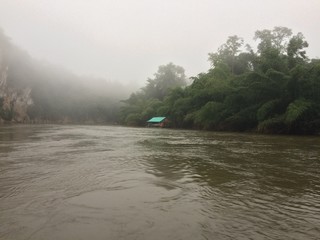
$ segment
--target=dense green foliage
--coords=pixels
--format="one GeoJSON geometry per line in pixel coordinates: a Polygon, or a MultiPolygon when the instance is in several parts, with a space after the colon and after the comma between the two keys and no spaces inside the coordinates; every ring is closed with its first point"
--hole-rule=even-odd
{"type": "Polygon", "coordinates": [[[147,85],[143,88],[139,92],[131,94],[130,98],[124,101],[125,105],[122,109],[120,118],[122,123],[124,122],[129,125],[143,125],[147,120],[153,116],[158,115],[167,115],[168,110],[169,110],[168,106],[164,105],[165,98],[170,95],[171,90],[177,87],[186,86],[186,79],[184,71],[182,67],[170,63],[159,67],[158,72],[155,74],[153,79],[149,78],[147,81],[147,85]]]}
{"type": "Polygon", "coordinates": [[[256,131],[266,133],[282,133],[311,134],[320,132],[320,61],[317,59],[309,60],[304,49],[309,46],[301,33],[294,35],[290,29],[283,27],[276,27],[272,30],[256,31],[254,38],[258,42],[256,52],[249,46],[244,47],[243,40],[237,36],[230,36],[226,43],[221,46],[216,53],[209,53],[209,60],[212,64],[212,68],[206,73],[202,73],[193,78],[192,84],[186,87],[175,82],[179,75],[173,64],[161,67],[153,80],[148,80],[148,85],[139,92],[132,94],[130,98],[126,100],[121,113],[121,121],[126,124],[133,125],[144,125],[147,119],[154,116],[165,116],[169,118],[172,126],[177,127],[213,130],[256,131]],[[161,68],[167,68],[172,74],[162,78],[161,68]]]}

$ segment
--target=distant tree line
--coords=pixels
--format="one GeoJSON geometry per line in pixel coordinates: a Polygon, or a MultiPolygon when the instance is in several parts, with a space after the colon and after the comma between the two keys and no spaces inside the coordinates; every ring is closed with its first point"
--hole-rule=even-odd
{"type": "Polygon", "coordinates": [[[172,127],[179,128],[231,131],[254,131],[262,133],[305,134],[316,134],[320,132],[320,59],[308,59],[306,52],[308,45],[302,33],[293,34],[290,29],[283,27],[276,27],[271,30],[266,29],[257,31],[253,34],[258,46],[254,48],[244,44],[243,39],[237,36],[230,36],[224,44],[214,53],[209,53],[209,60],[212,67],[205,73],[201,73],[191,78],[192,83],[187,86],[187,79],[183,68],[172,63],[160,66],[152,78],[147,79],[146,86],[134,93],[126,100],[119,102],[119,98],[124,97],[125,92],[123,87],[98,79],[87,77],[79,77],[59,67],[32,59],[28,54],[16,46],[0,31],[0,120],[11,121],[15,116],[15,110],[6,90],[10,88],[11,96],[20,96],[23,89],[30,88],[31,92],[32,104],[26,109],[30,122],[111,123],[119,122],[126,125],[137,126],[144,126],[149,118],[156,116],[164,116],[168,118],[172,127]],[[5,79],[8,86],[4,86],[5,79]]]}
{"type": "Polygon", "coordinates": [[[186,79],[183,68],[171,63],[160,67],[153,79],[148,79],[146,86],[139,91],[131,95],[129,99],[125,100],[120,113],[120,120],[123,124],[143,126],[148,118],[155,116],[165,116],[169,118],[172,127],[212,130],[241,131],[254,131],[262,133],[299,134],[314,134],[320,132],[320,59],[308,59],[306,52],[308,45],[302,33],[293,34],[291,30],[285,27],[276,27],[271,30],[261,30],[255,32],[254,38],[257,42],[257,49],[253,50],[249,45],[244,45],[243,39],[237,36],[230,36],[224,44],[214,53],[209,53],[209,60],[212,66],[207,73],[201,73],[197,76],[192,78],[192,84],[186,87],[186,79]]]}

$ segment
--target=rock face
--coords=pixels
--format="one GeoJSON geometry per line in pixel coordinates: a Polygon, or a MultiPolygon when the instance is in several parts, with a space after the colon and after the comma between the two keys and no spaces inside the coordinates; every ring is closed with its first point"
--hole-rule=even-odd
{"type": "Polygon", "coordinates": [[[4,121],[21,123],[30,121],[27,112],[28,107],[34,103],[31,97],[31,88],[17,89],[8,86],[7,80],[8,74],[8,67],[5,63],[4,56],[0,53],[0,123],[6,122],[4,121]]]}

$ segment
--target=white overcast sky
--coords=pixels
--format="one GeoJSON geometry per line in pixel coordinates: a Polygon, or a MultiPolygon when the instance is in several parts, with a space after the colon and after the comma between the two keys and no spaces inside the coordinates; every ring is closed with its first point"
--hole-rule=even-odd
{"type": "Polygon", "coordinates": [[[103,77],[109,80],[143,85],[148,77],[152,77],[157,70],[158,66],[172,62],[185,68],[187,76],[194,76],[209,69],[209,64],[207,60],[209,52],[215,52],[219,46],[225,42],[228,36],[237,35],[244,38],[245,42],[252,44],[255,30],[271,29],[275,26],[284,26],[292,29],[294,33],[302,32],[309,43],[308,53],[309,57],[320,57],[320,0],[0,0],[0,26],[13,42],[25,50],[36,59],[43,59],[55,64],[63,66],[75,73],[103,77]]]}

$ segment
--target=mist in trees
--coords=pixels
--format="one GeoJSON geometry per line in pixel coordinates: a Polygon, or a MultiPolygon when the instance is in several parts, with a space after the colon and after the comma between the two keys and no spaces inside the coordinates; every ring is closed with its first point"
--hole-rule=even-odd
{"type": "Polygon", "coordinates": [[[129,89],[117,82],[107,82],[106,80],[87,76],[78,76],[63,68],[46,62],[33,59],[28,53],[15,46],[7,36],[1,30],[0,35],[0,71],[5,78],[7,86],[3,87],[0,99],[0,108],[1,118],[7,121],[14,120],[14,103],[19,100],[19,93],[25,89],[30,89],[30,95],[32,103],[28,106],[26,118],[28,122],[47,122],[94,123],[112,123],[117,122],[119,104],[119,100],[128,97],[133,89],[129,89]],[[8,106],[3,106],[6,101],[8,106]]]}
{"type": "MultiPolygon", "coordinates": [[[[179,76],[178,71],[172,71],[172,76],[168,75],[172,80],[162,81],[163,71],[160,67],[154,79],[148,79],[146,87],[139,92],[132,94],[130,98],[126,100],[121,112],[121,122],[131,125],[143,125],[147,118],[154,116],[167,116],[170,120],[171,126],[176,127],[212,130],[245,131],[255,131],[263,133],[280,133],[311,134],[320,132],[320,59],[309,59],[306,53],[308,45],[302,33],[293,34],[291,29],[284,27],[276,27],[271,30],[266,29],[256,31],[253,38],[257,41],[256,51],[252,47],[244,44],[244,40],[237,36],[230,36],[224,44],[214,53],[209,53],[209,60],[212,66],[206,73],[201,73],[197,76],[192,78],[193,82],[190,86],[184,87],[184,84],[170,84],[179,76]]],[[[170,70],[170,64],[166,66],[170,70]]]]}
{"type": "Polygon", "coordinates": [[[130,98],[122,102],[125,104],[122,108],[120,114],[120,122],[129,125],[134,125],[143,126],[147,120],[153,116],[157,115],[161,116],[167,114],[167,106],[162,106],[163,104],[164,98],[168,96],[173,89],[186,86],[186,81],[185,70],[180,66],[175,65],[171,63],[159,66],[158,71],[154,74],[154,78],[148,78],[146,86],[139,91],[135,93],[131,94],[130,98]]]}
{"type": "Polygon", "coordinates": [[[168,118],[172,127],[212,130],[241,131],[252,131],[264,133],[305,134],[316,134],[320,132],[320,59],[309,59],[306,50],[308,44],[302,33],[293,33],[291,29],[284,27],[275,27],[271,29],[256,30],[253,37],[256,42],[256,46],[247,45],[242,38],[236,35],[231,36],[214,52],[207,55],[212,67],[206,72],[190,78],[192,82],[188,86],[184,68],[173,63],[161,65],[153,76],[147,79],[144,87],[133,93],[125,100],[131,90],[119,84],[92,77],[78,76],[64,69],[42,61],[35,60],[14,44],[1,31],[0,36],[0,117],[9,122],[15,117],[15,109],[13,99],[21,102],[21,94],[26,96],[30,93],[32,102],[27,109],[28,120],[32,122],[109,123],[119,123],[135,126],[144,126],[148,119],[155,116],[164,116],[168,118]]]}

